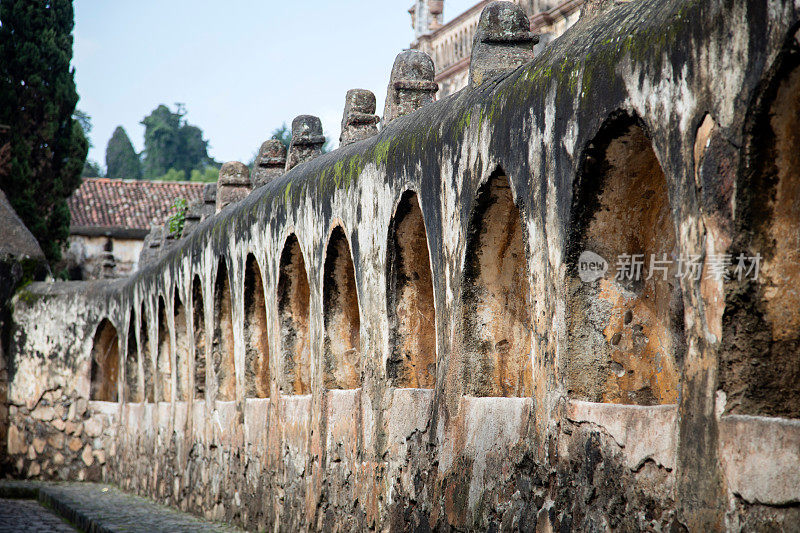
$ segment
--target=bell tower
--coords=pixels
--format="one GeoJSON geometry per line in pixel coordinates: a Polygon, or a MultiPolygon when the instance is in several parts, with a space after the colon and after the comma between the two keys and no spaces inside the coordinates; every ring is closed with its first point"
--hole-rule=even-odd
{"type": "Polygon", "coordinates": [[[421,36],[429,34],[442,26],[443,0],[416,0],[414,4],[409,10],[411,17],[416,39],[421,36]]]}

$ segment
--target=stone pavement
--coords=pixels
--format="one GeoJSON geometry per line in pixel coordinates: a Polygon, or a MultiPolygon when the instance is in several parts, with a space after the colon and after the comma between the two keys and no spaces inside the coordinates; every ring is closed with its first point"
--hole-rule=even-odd
{"type": "Polygon", "coordinates": [[[51,511],[46,508],[36,501],[30,500],[0,499],[0,533],[15,533],[19,532],[42,533],[72,533],[78,531],[51,511]]]}
{"type": "Polygon", "coordinates": [[[59,515],[82,531],[93,533],[130,532],[188,532],[238,532],[236,528],[206,521],[185,513],[157,504],[150,500],[125,493],[111,486],[91,483],[56,483],[13,481],[0,481],[0,533],[25,531],[38,532],[64,532],[76,530],[62,520],[59,515]]]}

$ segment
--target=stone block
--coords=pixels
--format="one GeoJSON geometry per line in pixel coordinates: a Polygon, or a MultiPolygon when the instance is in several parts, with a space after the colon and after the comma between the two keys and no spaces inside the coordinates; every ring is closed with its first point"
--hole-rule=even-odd
{"type": "Polygon", "coordinates": [[[76,437],[73,437],[70,441],[68,445],[68,447],[71,451],[76,452],[83,446],[82,440],[76,437]]]}
{"type": "Polygon", "coordinates": [[[300,164],[313,159],[322,153],[322,148],[325,142],[321,121],[318,117],[310,115],[300,115],[293,120],[292,125],[292,140],[288,151],[286,163],[286,172],[300,164]]]}
{"type": "Polygon", "coordinates": [[[41,405],[32,411],[31,416],[36,419],[47,422],[52,421],[55,417],[55,411],[53,407],[41,405]]]}
{"type": "Polygon", "coordinates": [[[384,126],[399,117],[409,114],[434,101],[435,94],[438,90],[438,85],[435,81],[435,71],[433,62],[429,55],[419,50],[410,49],[402,52],[395,58],[388,87],[383,119],[384,126]]]}
{"type": "Polygon", "coordinates": [[[84,448],[81,454],[81,458],[84,463],[87,467],[91,466],[94,462],[94,457],[93,450],[91,446],[87,444],[84,448]]]}
{"type": "Polygon", "coordinates": [[[41,454],[44,450],[46,442],[42,439],[37,437],[33,439],[32,446],[33,448],[36,452],[36,454],[41,454]]]}
{"type": "Polygon", "coordinates": [[[340,147],[374,136],[378,133],[377,123],[381,120],[375,115],[376,105],[376,97],[371,91],[363,89],[352,89],[347,92],[344,112],[341,126],[340,147]]]}
{"type": "Polygon", "coordinates": [[[482,12],[474,38],[470,61],[469,82],[472,86],[480,85],[489,79],[509,70],[513,70],[534,59],[533,47],[540,39],[530,31],[530,22],[524,10],[517,4],[507,1],[495,1],[486,6],[482,12]]]}
{"type": "Polygon", "coordinates": [[[8,455],[15,455],[27,452],[27,445],[24,431],[20,431],[15,425],[10,425],[7,436],[8,444],[8,455]]]}
{"type": "Polygon", "coordinates": [[[268,183],[274,179],[284,174],[286,168],[287,150],[281,141],[277,139],[271,139],[262,143],[256,160],[251,178],[253,188],[258,188],[268,183]]]}
{"type": "Polygon", "coordinates": [[[248,166],[236,161],[224,163],[220,170],[217,184],[216,201],[216,211],[218,212],[229,205],[240,201],[248,195],[251,190],[250,173],[248,166]]]}
{"type": "Polygon", "coordinates": [[[53,449],[59,450],[63,448],[65,444],[65,437],[63,433],[56,433],[47,438],[47,442],[53,449]]]}
{"type": "Polygon", "coordinates": [[[102,420],[98,417],[93,417],[86,420],[83,425],[84,426],[84,430],[89,437],[97,437],[102,434],[103,426],[102,420]]]}

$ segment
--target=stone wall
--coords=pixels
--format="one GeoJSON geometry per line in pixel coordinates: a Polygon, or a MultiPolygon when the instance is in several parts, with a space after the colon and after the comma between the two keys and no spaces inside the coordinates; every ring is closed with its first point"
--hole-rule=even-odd
{"type": "Polygon", "coordinates": [[[619,5],[579,22],[531,63],[392,121],[378,134],[302,164],[203,222],[159,261],[123,282],[32,284],[15,297],[11,346],[9,464],[16,476],[76,479],[98,477],[177,507],[254,529],[303,530],[715,530],[790,529],[800,522],[800,426],[794,402],[798,382],[779,382],[770,364],[795,373],[797,362],[785,357],[798,332],[792,312],[782,313],[795,289],[791,261],[798,165],[791,148],[797,125],[783,109],[796,109],[796,78],[800,5],[779,0],[637,1],[619,5]],[[597,254],[649,254],[674,258],[695,257],[701,275],[636,282],[615,279],[613,269],[588,282],[580,278],[578,257],[589,246],[597,254]],[[741,249],[764,255],[767,285],[740,284],[712,274],[712,257],[741,249]],[[749,313],[745,291],[755,291],[767,334],[756,349],[730,340],[749,337],[732,313],[749,313]],[[104,318],[116,331],[117,368],[109,333],[96,334],[104,318]]]}

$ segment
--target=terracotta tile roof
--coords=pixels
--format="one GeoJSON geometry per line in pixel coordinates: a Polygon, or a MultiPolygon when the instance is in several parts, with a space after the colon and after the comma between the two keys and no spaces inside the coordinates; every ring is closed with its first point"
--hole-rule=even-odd
{"type": "Polygon", "coordinates": [[[151,220],[161,225],[171,213],[171,207],[175,199],[179,197],[186,198],[188,202],[202,198],[205,183],[140,181],[99,178],[87,178],[68,200],[71,217],[71,234],[128,232],[136,235],[146,233],[150,228],[151,220]]]}

